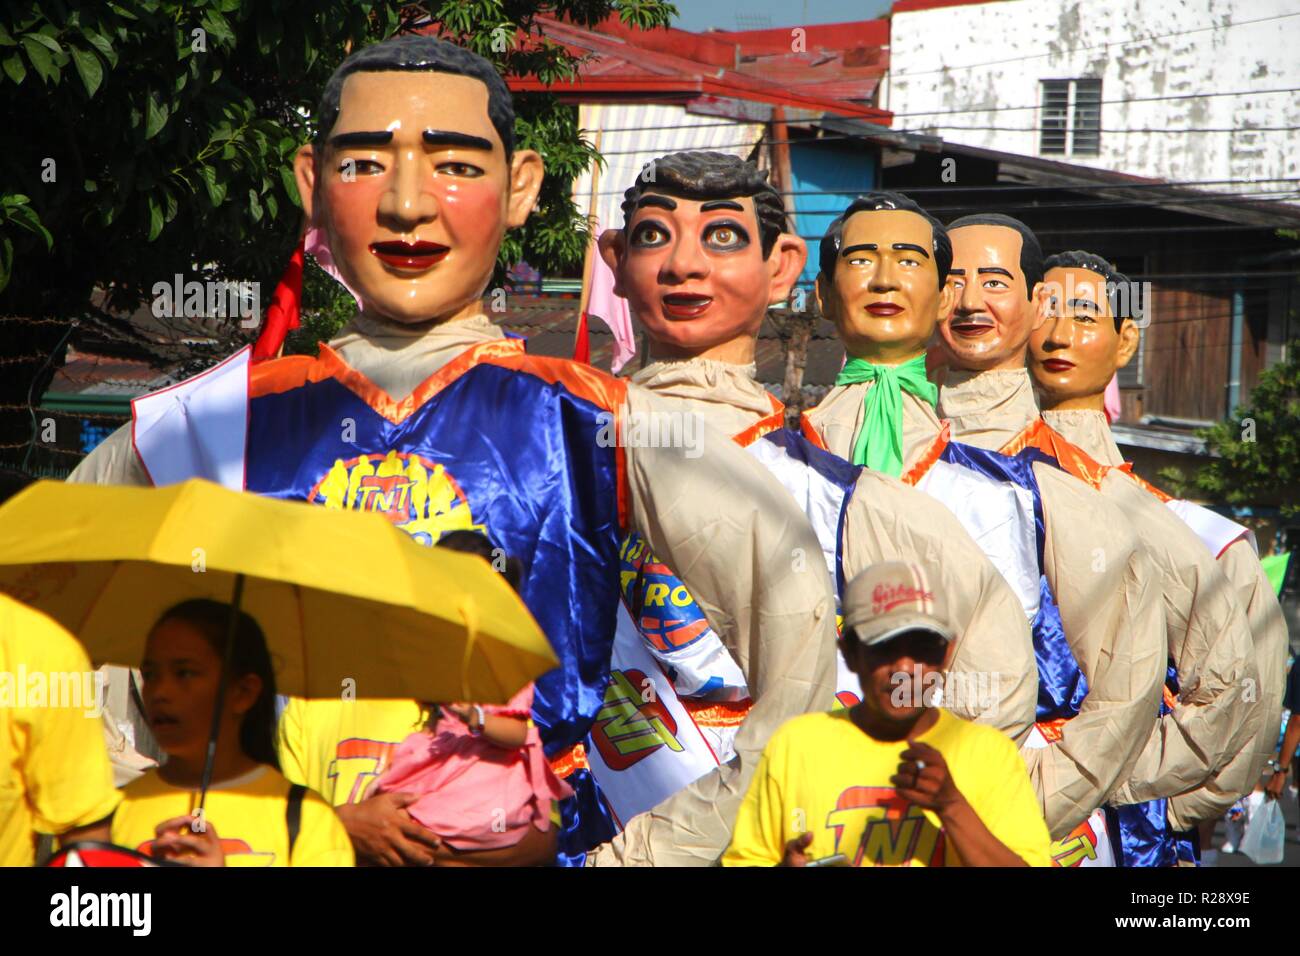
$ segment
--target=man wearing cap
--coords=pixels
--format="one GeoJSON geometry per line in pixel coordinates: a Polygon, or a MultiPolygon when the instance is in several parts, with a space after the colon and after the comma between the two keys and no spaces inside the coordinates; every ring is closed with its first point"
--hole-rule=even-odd
{"type": "Polygon", "coordinates": [[[942,671],[956,635],[948,620],[944,599],[927,570],[916,564],[888,562],[869,567],[846,585],[841,650],[862,684],[862,701],[846,711],[804,715],[787,722],[769,741],[739,813],[723,865],[982,866],[1050,865],[1049,834],[1024,764],[1013,742],[992,728],[970,723],[931,703],[941,689],[942,671]]]}

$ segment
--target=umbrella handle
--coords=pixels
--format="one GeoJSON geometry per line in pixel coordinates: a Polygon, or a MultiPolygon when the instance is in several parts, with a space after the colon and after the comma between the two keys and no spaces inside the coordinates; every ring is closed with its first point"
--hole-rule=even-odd
{"type": "Polygon", "coordinates": [[[214,768],[216,746],[219,733],[223,704],[232,665],[234,643],[240,611],[245,575],[236,573],[227,630],[227,640],[224,648],[223,661],[214,708],[210,734],[208,739],[199,800],[197,810],[203,811],[214,768]]]}

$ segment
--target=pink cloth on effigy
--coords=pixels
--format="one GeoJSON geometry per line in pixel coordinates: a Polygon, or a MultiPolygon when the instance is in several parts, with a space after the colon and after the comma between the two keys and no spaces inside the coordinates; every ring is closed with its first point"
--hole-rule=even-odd
{"type": "MultiPolygon", "coordinates": [[[[530,825],[545,833],[551,825],[551,801],[567,798],[573,791],[555,775],[545,757],[537,728],[529,722],[525,744],[516,750],[499,747],[482,736],[473,736],[463,722],[443,709],[435,730],[414,732],[400,743],[387,770],[377,780],[373,793],[406,791],[419,797],[406,808],[413,818],[457,850],[480,850],[507,847],[519,842],[530,825]]],[[[534,688],[530,683],[503,706],[483,705],[483,714],[529,718],[534,688]]]]}

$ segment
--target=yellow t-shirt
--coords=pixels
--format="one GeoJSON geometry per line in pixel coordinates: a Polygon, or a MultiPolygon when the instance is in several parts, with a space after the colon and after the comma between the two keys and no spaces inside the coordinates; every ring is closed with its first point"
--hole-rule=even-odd
{"type": "Polygon", "coordinates": [[[414,700],[361,699],[357,700],[289,698],[279,722],[277,738],[277,753],[283,773],[289,780],[306,786],[320,794],[333,806],[360,802],[375,779],[387,769],[394,751],[405,738],[423,726],[421,708],[414,700]]]}
{"type": "MultiPolygon", "coordinates": [[[[914,806],[897,795],[891,782],[908,742],[886,743],[874,740],[852,723],[847,710],[799,716],[783,725],[768,742],[736,820],[733,839],[721,861],[728,866],[779,865],[787,842],[808,831],[814,835],[806,854],[813,860],[843,853],[850,865],[951,866],[962,864],[944,834],[937,813],[914,806]]],[[[917,738],[941,752],[958,789],[993,835],[1030,865],[1048,866],[1050,837],[1026,769],[1013,742],[994,729],[965,721],[941,709],[935,725],[917,738]]]]}
{"type": "MultiPolygon", "coordinates": [[[[353,866],[354,859],[351,841],[333,809],[309,789],[303,796],[299,832],[290,855],[286,813],[290,782],[271,766],[261,766],[241,777],[213,784],[208,791],[203,818],[214,827],[223,847],[227,866],[267,867],[272,866],[353,866]]],[[[148,854],[158,823],[192,813],[198,802],[198,789],[176,787],[163,780],[157,770],[151,770],[124,788],[124,799],[112,822],[112,842],[148,854]]]]}
{"type": "Polygon", "coordinates": [[[84,650],[64,628],[43,614],[0,593],[0,866],[31,866],[35,860],[35,833],[58,834],[102,820],[113,812],[122,797],[115,788],[107,754],[98,686],[84,650]]]}

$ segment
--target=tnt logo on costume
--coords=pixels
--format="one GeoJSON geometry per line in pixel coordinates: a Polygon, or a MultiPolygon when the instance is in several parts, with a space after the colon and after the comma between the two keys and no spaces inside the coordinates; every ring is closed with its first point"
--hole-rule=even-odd
{"type": "Polygon", "coordinates": [[[944,866],[944,834],[928,820],[921,809],[898,795],[893,787],[856,786],[845,789],[837,799],[836,808],[828,813],[826,826],[835,831],[835,852],[847,855],[853,866],[861,866],[864,859],[877,866],[899,866],[916,865],[915,860],[928,861],[929,866],[944,866]]]}
{"type": "Polygon", "coordinates": [[[1098,856],[1097,846],[1098,837],[1091,824],[1091,820],[1085,820],[1064,838],[1051,845],[1053,866],[1064,868],[1079,867],[1087,860],[1096,860],[1098,856]]]}
{"type": "Polygon", "coordinates": [[[346,461],[339,459],[309,493],[307,500],[324,504],[326,508],[377,512],[424,544],[434,544],[446,531],[461,530],[484,531],[484,526],[475,524],[467,497],[453,476],[444,467],[417,455],[390,450],[386,453],[365,454],[346,461]]]}
{"type": "Polygon", "coordinates": [[[686,647],[708,634],[710,627],[705,616],[685,586],[653,553],[641,537],[633,532],[625,539],[620,550],[620,585],[625,600],[647,641],[659,651],[673,651],[686,647]]]}
{"type": "Polygon", "coordinates": [[[597,713],[591,732],[591,739],[606,764],[614,771],[625,770],[664,747],[675,752],[683,752],[683,746],[676,738],[677,725],[668,709],[656,698],[645,700],[641,688],[647,685],[644,673],[633,668],[626,671],[612,671],[610,683],[606,691],[603,705],[597,713]]]}

